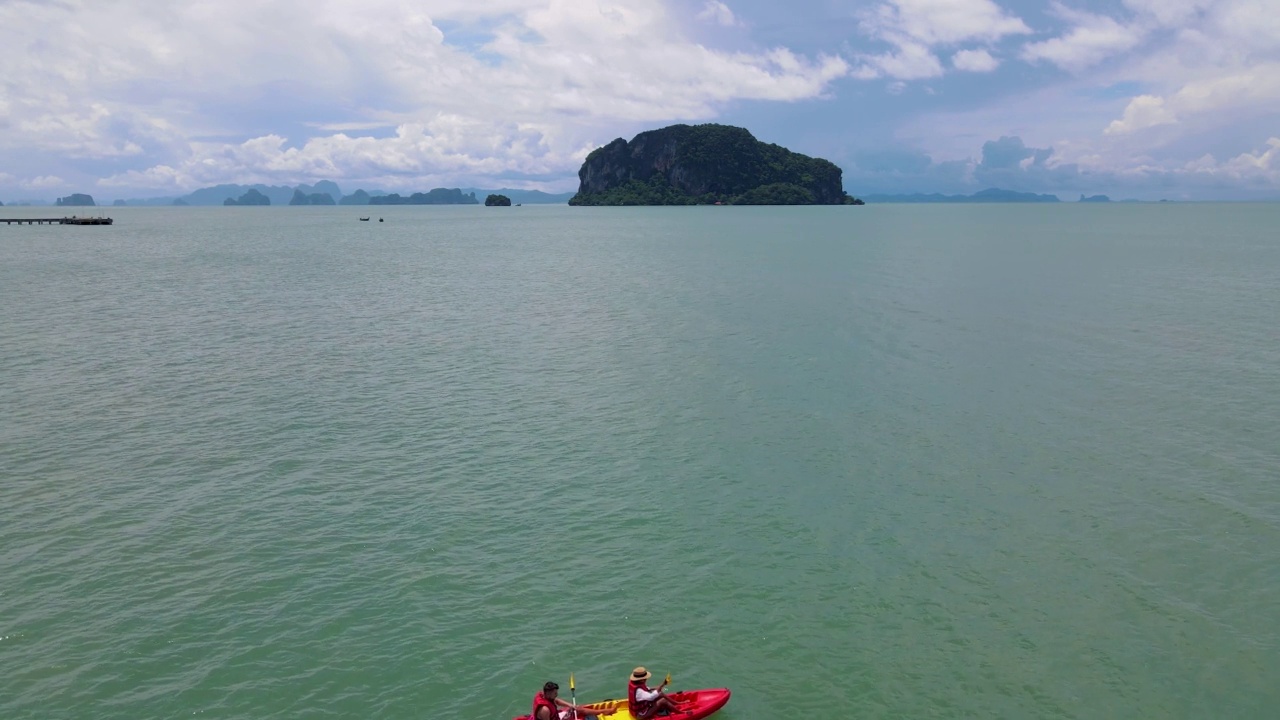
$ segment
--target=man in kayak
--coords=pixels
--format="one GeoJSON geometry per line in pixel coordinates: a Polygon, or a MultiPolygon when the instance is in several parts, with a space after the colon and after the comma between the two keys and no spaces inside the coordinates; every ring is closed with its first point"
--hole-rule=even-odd
{"type": "Polygon", "coordinates": [[[662,691],[668,683],[664,680],[657,689],[649,689],[646,682],[652,675],[642,666],[634,669],[628,684],[628,708],[632,716],[640,720],[649,720],[659,715],[675,713],[680,710],[679,705],[662,691]]]}
{"type": "Polygon", "coordinates": [[[549,680],[544,686],[542,691],[536,694],[533,703],[532,720],[572,720],[576,710],[576,716],[585,720],[595,720],[596,716],[602,714],[612,714],[612,710],[601,711],[582,706],[577,706],[558,698],[558,684],[549,680]]]}

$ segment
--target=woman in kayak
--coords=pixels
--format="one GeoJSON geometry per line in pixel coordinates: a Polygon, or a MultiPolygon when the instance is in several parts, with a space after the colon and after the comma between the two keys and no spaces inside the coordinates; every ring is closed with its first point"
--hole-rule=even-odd
{"type": "Polygon", "coordinates": [[[558,698],[558,683],[548,681],[541,692],[536,694],[533,703],[532,720],[572,720],[576,711],[577,717],[586,720],[595,720],[596,716],[606,713],[583,706],[576,706],[558,698]]]}
{"type": "Polygon", "coordinates": [[[640,720],[648,720],[662,714],[671,714],[680,710],[677,703],[663,692],[663,688],[668,684],[666,680],[656,689],[649,689],[646,682],[652,675],[642,666],[634,669],[630,677],[628,688],[628,708],[632,716],[640,720]]]}

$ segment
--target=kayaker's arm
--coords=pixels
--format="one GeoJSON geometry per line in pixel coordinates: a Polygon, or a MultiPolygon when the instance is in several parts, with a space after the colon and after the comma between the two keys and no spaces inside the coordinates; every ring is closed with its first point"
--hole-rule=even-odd
{"type": "Polygon", "coordinates": [[[580,715],[590,714],[595,715],[601,715],[612,714],[613,709],[603,710],[597,710],[584,706],[576,706],[560,698],[556,698],[557,705],[567,710],[575,711],[580,715]]]}

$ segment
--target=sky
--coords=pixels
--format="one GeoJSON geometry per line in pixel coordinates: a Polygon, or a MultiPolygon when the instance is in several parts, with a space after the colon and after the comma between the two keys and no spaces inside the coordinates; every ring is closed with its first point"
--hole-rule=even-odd
{"type": "Polygon", "coordinates": [[[1280,199],[1280,8],[1274,0],[897,0],[360,0],[0,0],[0,200],[45,199],[82,191],[104,200],[178,195],[217,183],[290,185],[328,179],[353,189],[424,190],[440,186],[575,190],[582,159],[594,147],[668,124],[715,122],[746,127],[759,139],[838,163],[849,193],[972,192],[988,187],[1057,194],[1065,199],[1105,192],[1115,199],[1241,200],[1280,199]]]}

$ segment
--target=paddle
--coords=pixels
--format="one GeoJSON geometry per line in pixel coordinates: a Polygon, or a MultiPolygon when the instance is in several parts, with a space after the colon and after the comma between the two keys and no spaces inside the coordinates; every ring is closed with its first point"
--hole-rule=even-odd
{"type": "MultiPolygon", "coordinates": [[[[671,683],[671,676],[670,672],[668,672],[665,679],[664,686],[669,686],[671,683]]],[[[683,701],[676,701],[672,694],[671,699],[672,703],[678,706],[683,701]]],[[[689,712],[686,710],[681,710],[681,712],[689,712]]]]}
{"type": "Polygon", "coordinates": [[[576,692],[573,673],[571,673],[569,682],[571,691],[571,701],[573,704],[572,716],[573,720],[577,720],[576,711],[576,692]]]}

